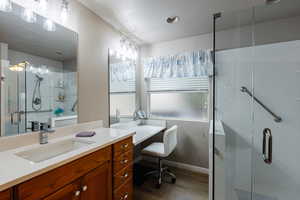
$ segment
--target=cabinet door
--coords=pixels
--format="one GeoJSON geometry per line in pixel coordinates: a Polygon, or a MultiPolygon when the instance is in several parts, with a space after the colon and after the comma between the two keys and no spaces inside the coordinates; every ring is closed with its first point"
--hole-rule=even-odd
{"type": "Polygon", "coordinates": [[[81,195],[80,186],[80,180],[78,181],[76,181],[66,186],[54,193],[43,199],[44,200],[80,200],[81,195]]]}
{"type": "Polygon", "coordinates": [[[11,190],[5,190],[7,191],[0,192],[0,200],[10,200],[11,198],[11,190]]]}
{"type": "Polygon", "coordinates": [[[94,170],[89,173],[85,176],[83,178],[81,192],[82,190],[81,196],[81,200],[112,200],[112,185],[111,166],[111,162],[106,162],[106,163],[94,170]]]}

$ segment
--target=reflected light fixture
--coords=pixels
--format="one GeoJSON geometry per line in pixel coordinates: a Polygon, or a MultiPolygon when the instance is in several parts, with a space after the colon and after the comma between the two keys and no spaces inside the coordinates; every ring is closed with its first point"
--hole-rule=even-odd
{"type": "Polygon", "coordinates": [[[11,12],[12,10],[12,4],[11,0],[0,0],[0,11],[7,12],[11,12]]]}
{"type": "Polygon", "coordinates": [[[55,23],[51,20],[49,19],[45,19],[44,23],[43,24],[43,28],[48,31],[51,32],[56,31],[56,27],[55,23]]]}
{"type": "Polygon", "coordinates": [[[48,0],[34,0],[36,1],[38,5],[38,9],[42,11],[43,12],[45,12],[47,10],[48,4],[48,0]]]}
{"type": "Polygon", "coordinates": [[[10,70],[15,72],[19,72],[24,71],[24,70],[29,63],[30,62],[25,61],[20,63],[9,67],[10,70]]]}
{"type": "Polygon", "coordinates": [[[28,8],[24,8],[23,12],[21,16],[21,18],[25,21],[29,23],[36,23],[37,19],[37,15],[34,13],[32,9],[28,8]]]}
{"type": "Polygon", "coordinates": [[[62,3],[60,16],[63,23],[67,20],[69,11],[69,2],[66,0],[62,0],[62,3]]]}

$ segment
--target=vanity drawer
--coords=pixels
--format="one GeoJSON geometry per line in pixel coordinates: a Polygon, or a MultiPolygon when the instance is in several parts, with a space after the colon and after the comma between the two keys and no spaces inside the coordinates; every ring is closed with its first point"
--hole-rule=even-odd
{"type": "Polygon", "coordinates": [[[128,138],[119,142],[114,144],[113,147],[113,155],[114,157],[126,152],[133,149],[132,137],[128,138]]]}
{"type": "Polygon", "coordinates": [[[114,156],[113,166],[113,170],[114,174],[118,173],[121,170],[131,165],[133,161],[133,150],[132,150],[115,157],[114,156]]]}
{"type": "Polygon", "coordinates": [[[11,190],[6,190],[1,192],[0,193],[0,200],[11,200],[11,190]]]}
{"type": "Polygon", "coordinates": [[[131,179],[132,179],[133,171],[132,164],[129,165],[129,166],[124,169],[120,171],[116,174],[114,175],[114,179],[113,183],[114,185],[114,189],[116,189],[127,181],[131,179]]]}
{"type": "Polygon", "coordinates": [[[114,198],[112,199],[117,200],[132,200],[133,198],[133,183],[131,178],[130,180],[129,180],[120,188],[114,192],[114,198]]]}
{"type": "Polygon", "coordinates": [[[111,145],[109,147],[99,150],[84,157],[62,166],[43,174],[21,184],[17,186],[16,193],[17,191],[18,200],[27,200],[40,199],[54,192],[73,181],[84,175],[90,171],[96,168],[111,159],[111,145]]]}

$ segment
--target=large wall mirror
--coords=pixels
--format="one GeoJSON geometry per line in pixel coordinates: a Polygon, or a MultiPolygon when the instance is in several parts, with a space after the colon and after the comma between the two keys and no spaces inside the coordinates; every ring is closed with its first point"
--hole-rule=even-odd
{"type": "Polygon", "coordinates": [[[109,72],[110,85],[109,89],[110,95],[109,94],[110,100],[110,125],[112,126],[117,123],[124,122],[132,121],[134,113],[136,109],[136,63],[135,59],[125,58],[124,56],[120,56],[119,53],[113,50],[109,50],[109,72]]]}
{"type": "Polygon", "coordinates": [[[1,136],[8,136],[22,134],[28,132],[37,131],[40,123],[46,123],[50,126],[55,127],[59,127],[77,123],[77,57],[78,35],[74,32],[67,29],[43,17],[30,13],[25,12],[24,8],[14,4],[11,12],[4,12],[0,11],[0,52],[1,92],[1,136]]]}

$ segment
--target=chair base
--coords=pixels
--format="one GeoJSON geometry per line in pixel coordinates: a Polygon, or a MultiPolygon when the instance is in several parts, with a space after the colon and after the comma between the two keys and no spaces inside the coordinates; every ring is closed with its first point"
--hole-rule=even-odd
{"type": "Polygon", "coordinates": [[[167,167],[163,167],[162,164],[162,160],[160,157],[158,161],[159,168],[156,170],[151,171],[149,172],[144,175],[145,177],[154,176],[157,178],[156,188],[160,189],[159,188],[161,187],[163,180],[164,177],[168,176],[171,180],[170,182],[173,184],[177,183],[176,182],[176,175],[171,172],[167,167]]]}

